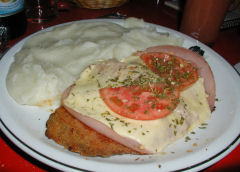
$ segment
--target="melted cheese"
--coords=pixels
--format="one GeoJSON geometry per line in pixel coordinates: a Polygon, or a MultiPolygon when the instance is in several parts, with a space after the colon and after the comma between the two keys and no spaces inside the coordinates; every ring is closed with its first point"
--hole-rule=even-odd
{"type": "Polygon", "coordinates": [[[117,133],[122,136],[130,138],[138,142],[146,149],[153,153],[160,152],[163,148],[182,137],[197,126],[206,121],[210,116],[210,110],[207,101],[202,78],[200,78],[194,85],[180,93],[180,102],[176,108],[171,114],[164,118],[153,120],[144,121],[140,120],[135,120],[120,116],[109,109],[101,98],[99,93],[99,89],[108,86],[117,87],[127,83],[123,83],[128,80],[130,75],[130,80],[134,80],[134,78],[141,76],[154,79],[159,78],[153,72],[139,64],[130,64],[118,62],[119,61],[109,60],[89,67],[84,71],[82,73],[80,77],[76,82],[68,97],[64,101],[65,105],[82,114],[95,119],[101,122],[112,129],[117,133]],[[118,82],[116,82],[116,78],[118,78],[118,82]],[[135,72],[132,71],[133,68],[135,72]]]}

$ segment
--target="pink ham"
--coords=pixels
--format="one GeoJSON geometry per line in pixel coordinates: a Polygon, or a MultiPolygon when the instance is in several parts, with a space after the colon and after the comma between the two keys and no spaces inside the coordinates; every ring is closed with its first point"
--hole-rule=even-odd
{"type": "Polygon", "coordinates": [[[149,52],[163,52],[172,54],[188,61],[198,69],[198,75],[204,78],[204,85],[206,92],[209,96],[208,97],[208,102],[211,110],[213,111],[215,106],[215,103],[216,89],[214,77],[210,67],[203,57],[192,51],[182,47],[174,46],[170,45],[166,45],[164,46],[158,46],[147,48],[146,50],[137,52],[133,55],[137,55],[139,56],[142,54],[149,52]]]}
{"type": "Polygon", "coordinates": [[[142,146],[137,142],[129,138],[121,136],[118,134],[113,130],[107,126],[98,121],[94,119],[81,114],[75,111],[64,104],[64,99],[67,98],[73,86],[71,86],[65,90],[62,97],[62,104],[66,110],[76,118],[82,122],[86,125],[98,132],[107,137],[125,146],[142,153],[145,154],[152,154],[152,152],[142,148],[142,146]]]}

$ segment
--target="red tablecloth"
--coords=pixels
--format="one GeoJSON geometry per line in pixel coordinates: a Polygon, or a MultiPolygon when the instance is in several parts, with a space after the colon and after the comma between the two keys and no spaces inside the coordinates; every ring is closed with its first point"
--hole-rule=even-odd
{"type": "MultiPolygon", "coordinates": [[[[69,11],[65,12],[60,12],[58,18],[49,22],[38,24],[29,23],[26,34],[19,38],[10,42],[7,47],[11,47],[15,43],[21,39],[34,32],[47,27],[50,26],[61,23],[78,20],[96,18],[109,13],[116,12],[127,15],[129,17],[135,17],[142,18],[146,21],[164,26],[177,30],[179,22],[179,13],[162,5],[156,5],[155,1],[141,0],[133,0],[126,4],[121,7],[101,10],[92,10],[80,8],[73,8],[69,11]]],[[[0,171],[32,171],[36,172],[45,171],[53,171],[54,169],[34,159],[30,156],[26,154],[18,148],[1,132],[0,145],[0,171]]],[[[229,63],[233,65],[240,62],[240,39],[239,30],[236,28],[222,31],[221,32],[218,39],[213,47],[213,49],[226,59],[229,63]]],[[[240,171],[240,146],[238,145],[231,153],[221,160],[209,168],[203,171],[211,172],[209,171],[221,171],[225,170],[228,171],[232,170],[236,171],[240,171]]]]}

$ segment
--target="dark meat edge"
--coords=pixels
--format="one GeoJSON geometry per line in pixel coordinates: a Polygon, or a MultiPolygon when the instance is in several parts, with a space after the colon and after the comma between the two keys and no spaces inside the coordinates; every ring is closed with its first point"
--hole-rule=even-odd
{"type": "Polygon", "coordinates": [[[45,134],[49,139],[53,139],[57,143],[63,146],[70,151],[74,152],[79,153],[83,156],[97,156],[108,157],[113,155],[128,154],[143,154],[138,152],[119,143],[101,134],[87,126],[73,116],[63,107],[59,107],[54,113],[52,113],[47,121],[46,126],[47,128],[45,134]]]}

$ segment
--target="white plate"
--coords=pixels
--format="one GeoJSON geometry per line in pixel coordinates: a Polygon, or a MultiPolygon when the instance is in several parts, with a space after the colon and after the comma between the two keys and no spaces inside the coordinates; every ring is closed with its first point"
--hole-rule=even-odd
{"type": "MultiPolygon", "coordinates": [[[[45,125],[50,113],[50,112],[34,107],[18,105],[9,95],[5,83],[6,76],[14,55],[23,45],[27,38],[21,41],[11,48],[3,57],[0,62],[0,112],[1,118],[0,125],[1,129],[9,138],[13,142],[20,148],[28,154],[42,162],[58,169],[65,171],[76,171],[80,170],[89,171],[141,171],[159,171],[192,170],[197,171],[205,168],[217,162],[233,150],[240,142],[239,136],[240,128],[240,78],[236,71],[220,56],[215,52],[206,46],[191,38],[173,30],[161,26],[153,25],[160,31],[172,33],[179,37],[184,38],[184,46],[188,48],[194,45],[200,46],[205,52],[205,56],[213,71],[216,82],[216,91],[218,100],[216,103],[216,109],[212,114],[211,118],[208,122],[206,129],[195,129],[196,134],[189,134],[190,140],[186,143],[184,138],[166,148],[162,154],[158,155],[146,155],[142,156],[136,155],[120,155],[107,158],[93,157],[95,158],[87,158],[75,153],[66,150],[61,146],[50,140],[45,137],[45,125]],[[193,146],[195,142],[198,146],[193,146]]],[[[122,24],[122,20],[112,20],[107,20],[115,23],[122,24]]],[[[100,20],[86,20],[78,22],[98,21],[100,20]]]]}

